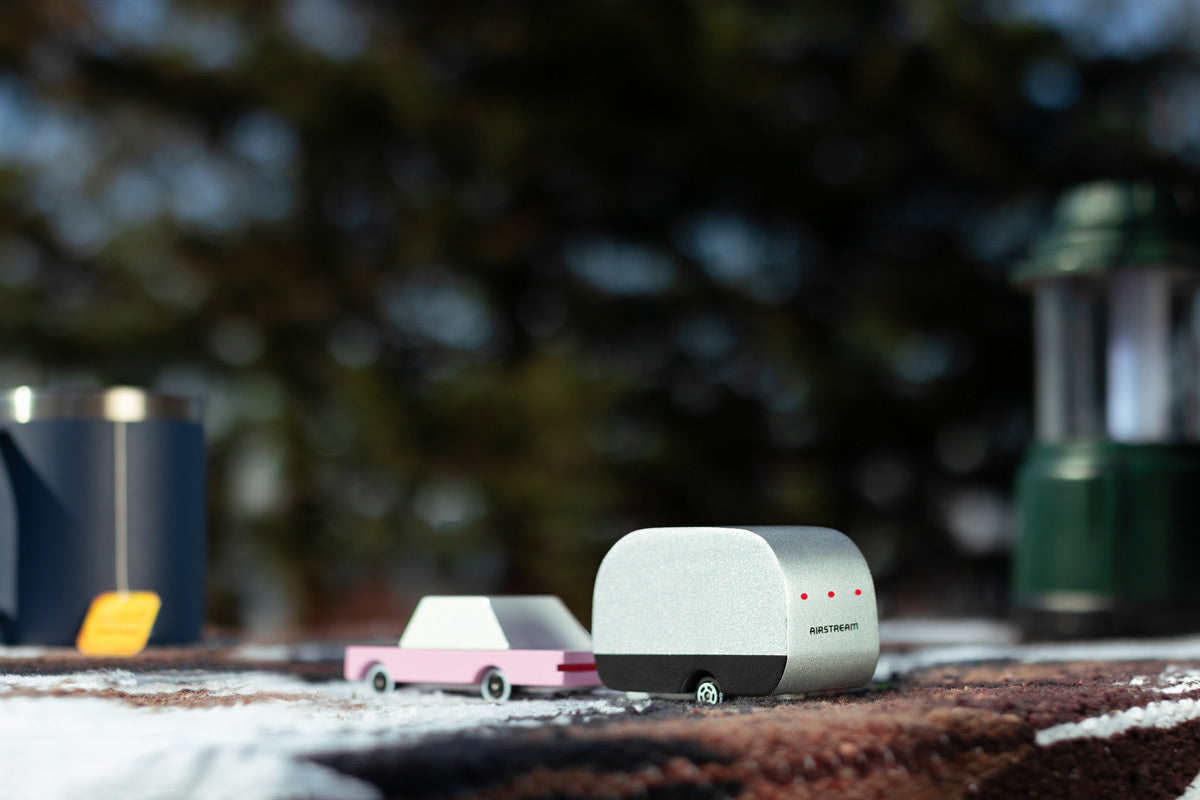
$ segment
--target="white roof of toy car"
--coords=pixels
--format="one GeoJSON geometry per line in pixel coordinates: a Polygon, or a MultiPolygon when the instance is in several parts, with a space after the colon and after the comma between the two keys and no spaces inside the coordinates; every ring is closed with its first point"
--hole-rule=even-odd
{"type": "Polygon", "coordinates": [[[410,649],[502,650],[509,649],[591,650],[591,637],[556,595],[534,596],[425,596],[419,602],[399,642],[400,647],[410,649]]]}

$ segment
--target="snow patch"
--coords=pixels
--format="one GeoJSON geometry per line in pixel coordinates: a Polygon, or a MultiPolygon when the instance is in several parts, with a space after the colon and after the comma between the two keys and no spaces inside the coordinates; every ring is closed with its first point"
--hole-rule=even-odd
{"type": "Polygon", "coordinates": [[[1192,669],[1182,669],[1174,665],[1168,665],[1162,673],[1153,679],[1149,676],[1141,675],[1132,677],[1127,685],[1134,687],[1146,686],[1162,694],[1186,694],[1196,691],[1200,691],[1200,670],[1192,669]]]}
{"type": "Polygon", "coordinates": [[[12,658],[13,659],[21,659],[41,657],[48,654],[53,649],[42,646],[24,645],[0,645],[0,659],[12,658]]]}
{"type": "Polygon", "coordinates": [[[1108,739],[1137,728],[1151,728],[1168,729],[1185,722],[1200,718],[1200,702],[1189,698],[1176,701],[1160,701],[1151,703],[1144,707],[1133,708],[1083,720],[1079,722],[1061,724],[1036,732],[1036,742],[1042,746],[1047,746],[1063,741],[1088,738],[1108,739]]]}
{"type": "Polygon", "coordinates": [[[1200,659],[1200,635],[1174,638],[1135,640],[1114,640],[1025,644],[967,644],[956,646],[930,646],[903,652],[881,652],[873,680],[877,682],[892,680],[897,676],[919,669],[946,664],[959,664],[967,662],[1014,660],[1025,663],[1056,661],[1191,660],[1200,659]]]}
{"type": "Polygon", "coordinates": [[[372,786],[307,760],[305,756],[416,741],[427,735],[500,726],[540,725],[585,717],[627,713],[634,707],[619,694],[520,700],[497,705],[473,696],[403,689],[382,696],[359,682],[308,683],[293,677],[264,673],[207,674],[181,671],[137,675],[122,669],[49,676],[0,676],[0,797],[70,800],[80,797],[120,800],[201,800],[236,797],[246,800],[283,800],[289,798],[364,800],[380,796],[372,786]],[[247,697],[265,693],[278,698],[244,703],[150,706],[91,696],[28,696],[25,692],[110,689],[138,696],[194,690],[211,697],[247,697]]]}
{"type": "Polygon", "coordinates": [[[879,625],[880,642],[884,645],[917,645],[922,646],[943,645],[1013,644],[1018,641],[1019,633],[1015,626],[992,619],[970,618],[951,620],[913,617],[911,618],[880,620],[879,625]]]}
{"type": "Polygon", "coordinates": [[[1197,775],[1185,790],[1178,800],[1200,800],[1200,775],[1197,775]]]}
{"type": "Polygon", "coordinates": [[[1183,670],[1176,668],[1169,667],[1159,678],[1159,682],[1168,684],[1157,689],[1163,694],[1184,694],[1200,690],[1200,670],[1189,669],[1183,670]]]}

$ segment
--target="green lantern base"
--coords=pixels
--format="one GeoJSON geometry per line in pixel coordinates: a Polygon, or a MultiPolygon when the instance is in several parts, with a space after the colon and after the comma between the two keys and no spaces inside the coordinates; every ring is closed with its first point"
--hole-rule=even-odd
{"type": "Polygon", "coordinates": [[[1154,635],[1200,630],[1200,445],[1137,445],[1108,442],[1075,442],[1055,445],[1037,445],[1030,450],[1018,476],[1017,494],[1021,524],[1013,568],[1013,604],[1015,618],[1027,638],[1090,637],[1120,635],[1154,635]]]}

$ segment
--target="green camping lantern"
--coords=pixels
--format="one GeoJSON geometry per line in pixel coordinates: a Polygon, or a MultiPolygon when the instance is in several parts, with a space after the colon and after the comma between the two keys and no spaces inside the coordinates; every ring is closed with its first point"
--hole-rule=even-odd
{"type": "Polygon", "coordinates": [[[1020,470],[1017,489],[1021,525],[1013,570],[1013,603],[1024,633],[1036,637],[1138,634],[1200,629],[1200,210],[1192,187],[1105,182],[1083,185],[1063,196],[1051,229],[1036,243],[1030,260],[1017,271],[1016,282],[1032,291],[1035,305],[1036,377],[1036,440],[1020,470]]]}

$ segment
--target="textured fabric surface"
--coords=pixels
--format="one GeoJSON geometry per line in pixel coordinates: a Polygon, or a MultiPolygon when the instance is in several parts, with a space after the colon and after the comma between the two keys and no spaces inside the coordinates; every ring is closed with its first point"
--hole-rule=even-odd
{"type": "Polygon", "coordinates": [[[529,731],[493,730],[426,741],[415,746],[326,756],[320,762],[373,783],[389,797],[531,798],[560,797],[680,798],[782,798],[1103,797],[1172,798],[1182,796],[1200,771],[1200,665],[1159,662],[1079,662],[938,667],[869,690],[802,699],[741,700],[720,708],[703,710],[683,701],[654,700],[636,717],[589,725],[557,726],[529,731]]]}
{"type": "MultiPolygon", "coordinates": [[[[991,661],[924,667],[856,691],[792,698],[741,698],[712,709],[667,698],[626,700],[622,694],[551,704],[519,699],[498,707],[465,694],[441,696],[409,689],[386,697],[340,681],[340,663],[246,659],[245,655],[209,650],[156,650],[134,659],[99,661],[60,651],[4,660],[10,678],[0,703],[43,702],[107,701],[144,710],[139,723],[172,748],[165,708],[180,731],[221,709],[263,703],[275,709],[272,738],[302,737],[288,749],[301,762],[357,780],[352,785],[392,798],[817,798],[1200,797],[1200,660],[991,661]],[[453,714],[460,722],[388,739],[389,722],[427,725],[453,714]],[[203,681],[223,673],[236,675],[236,692],[203,681]],[[314,713],[319,708],[327,717],[318,748],[314,713]]],[[[53,707],[62,720],[97,706],[53,707]]],[[[242,792],[241,797],[277,796],[242,792]]],[[[321,797],[339,798],[338,789],[321,797]]]]}

